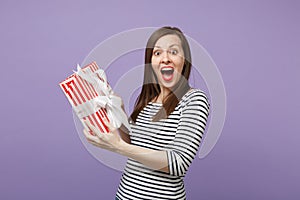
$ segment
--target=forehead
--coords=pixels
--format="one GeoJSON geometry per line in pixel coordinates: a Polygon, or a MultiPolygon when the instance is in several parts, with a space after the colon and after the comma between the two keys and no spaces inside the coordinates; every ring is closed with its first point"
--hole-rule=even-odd
{"type": "Polygon", "coordinates": [[[181,47],[181,42],[180,38],[176,35],[166,35],[158,39],[154,46],[156,47],[167,48],[173,45],[179,45],[177,46],[181,47]]]}

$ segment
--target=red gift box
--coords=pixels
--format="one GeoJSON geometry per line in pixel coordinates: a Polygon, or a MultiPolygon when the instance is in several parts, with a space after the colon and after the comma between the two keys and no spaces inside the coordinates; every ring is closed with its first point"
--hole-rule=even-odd
{"type": "MultiPolygon", "coordinates": [[[[75,110],[84,104],[85,104],[103,94],[97,92],[92,84],[88,82],[78,75],[79,74],[74,73],[63,81],[59,83],[62,90],[66,96],[72,107],[75,110]]],[[[103,120],[105,119],[109,122],[110,121],[107,115],[106,108],[98,108],[97,111],[85,117],[80,118],[81,121],[85,128],[87,128],[83,121],[83,120],[87,120],[93,125],[98,128],[101,132],[105,133],[109,133],[108,127],[104,124],[103,120]]],[[[96,63],[97,62],[93,62],[82,68],[83,73],[89,70],[91,72],[96,72],[99,68],[96,63]]],[[[100,80],[104,81],[98,74],[97,75],[100,80]]],[[[92,135],[92,132],[89,128],[89,131],[92,135]]]]}

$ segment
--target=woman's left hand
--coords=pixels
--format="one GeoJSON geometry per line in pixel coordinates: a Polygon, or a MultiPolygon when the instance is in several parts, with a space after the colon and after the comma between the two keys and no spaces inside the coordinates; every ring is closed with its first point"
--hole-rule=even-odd
{"type": "Polygon", "coordinates": [[[93,145],[101,148],[106,149],[113,152],[117,152],[122,143],[124,142],[120,136],[119,137],[118,131],[115,127],[111,126],[113,125],[107,121],[105,121],[105,125],[108,127],[109,131],[109,133],[103,133],[101,132],[94,126],[88,121],[85,120],[84,123],[93,131],[94,135],[91,135],[85,128],[83,131],[86,138],[89,143],[93,144],[93,145]]]}

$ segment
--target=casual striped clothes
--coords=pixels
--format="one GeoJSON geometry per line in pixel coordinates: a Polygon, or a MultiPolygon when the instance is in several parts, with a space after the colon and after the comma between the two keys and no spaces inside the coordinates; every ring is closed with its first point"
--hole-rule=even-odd
{"type": "Polygon", "coordinates": [[[134,160],[129,158],[123,173],[118,190],[116,195],[118,199],[124,200],[143,199],[157,199],[161,200],[165,199],[169,200],[174,199],[185,199],[186,196],[183,179],[188,169],[196,154],[202,139],[206,124],[209,112],[209,103],[205,94],[200,89],[192,89],[184,95],[173,112],[169,115],[167,119],[163,119],[153,123],[152,118],[162,106],[162,104],[150,102],[139,114],[135,124],[131,124],[132,132],[130,136],[132,144],[143,147],[156,150],[163,150],[167,152],[169,173],[151,169],[140,163],[134,160]]]}

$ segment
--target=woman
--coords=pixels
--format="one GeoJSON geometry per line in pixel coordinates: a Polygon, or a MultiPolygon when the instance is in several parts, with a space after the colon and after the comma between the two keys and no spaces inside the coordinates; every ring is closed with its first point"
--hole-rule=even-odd
{"type": "MultiPolygon", "coordinates": [[[[186,196],[183,179],[191,163],[195,156],[204,132],[209,112],[209,104],[206,96],[201,90],[191,88],[188,83],[191,67],[191,55],[189,45],[185,37],[180,29],[172,27],[164,27],[155,31],[150,37],[147,44],[145,56],[144,83],[140,94],[136,102],[130,121],[132,132],[127,134],[121,130],[117,130],[108,123],[107,124],[111,132],[110,134],[103,134],[99,133],[93,136],[84,131],[88,141],[96,146],[115,152],[128,157],[127,165],[122,176],[118,190],[116,195],[116,199],[186,199],[186,196]]],[[[87,124],[94,132],[98,131],[92,125],[87,122],[87,124]]]]}

